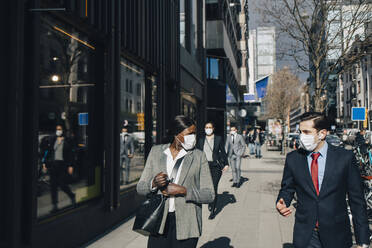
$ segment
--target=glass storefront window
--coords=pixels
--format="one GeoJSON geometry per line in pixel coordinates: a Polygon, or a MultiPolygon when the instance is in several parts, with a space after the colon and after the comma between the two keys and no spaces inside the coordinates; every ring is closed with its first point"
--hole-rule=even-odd
{"type": "Polygon", "coordinates": [[[198,14],[198,0],[191,0],[191,13],[192,17],[191,22],[191,29],[190,33],[191,43],[191,54],[195,56],[196,55],[196,51],[198,44],[198,38],[197,34],[198,28],[197,24],[198,14]]]}
{"type": "Polygon", "coordinates": [[[121,59],[121,73],[120,96],[120,132],[117,137],[120,138],[120,188],[124,189],[131,185],[135,184],[139,179],[144,168],[145,140],[145,74],[143,69],[124,59],[121,59]]]}
{"type": "Polygon", "coordinates": [[[180,44],[185,48],[186,48],[185,39],[186,23],[186,17],[185,4],[185,0],[180,0],[180,44]]]}
{"type": "Polygon", "coordinates": [[[158,109],[157,107],[158,97],[158,93],[157,82],[155,76],[152,76],[148,78],[151,83],[152,87],[152,143],[153,145],[157,144],[157,113],[158,109]]]}
{"type": "Polygon", "coordinates": [[[41,21],[40,48],[39,114],[39,126],[38,130],[39,154],[37,180],[37,217],[43,217],[57,213],[64,209],[73,207],[80,203],[101,195],[101,166],[97,165],[96,152],[94,145],[97,135],[92,124],[94,113],[94,98],[96,86],[95,77],[95,45],[89,38],[72,27],[59,22],[49,16],[42,16],[41,21]]]}

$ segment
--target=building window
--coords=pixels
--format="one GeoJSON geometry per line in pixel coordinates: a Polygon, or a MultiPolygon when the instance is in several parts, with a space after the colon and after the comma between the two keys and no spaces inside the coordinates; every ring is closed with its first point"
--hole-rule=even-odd
{"type": "Polygon", "coordinates": [[[361,84],[359,80],[357,83],[357,92],[358,94],[361,93],[361,84]]]}
{"type": "Polygon", "coordinates": [[[141,84],[137,84],[137,90],[136,90],[137,92],[137,96],[141,96],[142,92],[142,88],[141,84]]]}
{"type": "Polygon", "coordinates": [[[214,58],[207,58],[206,65],[207,63],[207,78],[210,79],[219,79],[219,60],[214,58]]]}
{"type": "Polygon", "coordinates": [[[180,0],[180,43],[185,49],[186,47],[186,42],[185,38],[186,34],[186,15],[185,0],[180,0]]]}
{"type": "Polygon", "coordinates": [[[39,149],[37,179],[37,217],[43,218],[73,207],[101,195],[101,178],[102,172],[99,160],[96,143],[99,133],[97,132],[94,118],[95,114],[96,76],[95,60],[96,50],[94,42],[76,29],[49,16],[41,16],[40,45],[40,57],[39,106],[39,120],[38,133],[39,149]]]}
{"type": "Polygon", "coordinates": [[[198,18],[198,0],[191,0],[191,24],[190,36],[191,42],[191,54],[195,56],[196,55],[196,51],[198,47],[198,38],[197,34],[198,30],[197,22],[198,18]]]}
{"type": "Polygon", "coordinates": [[[120,188],[125,189],[135,184],[140,177],[144,166],[145,129],[144,120],[145,116],[142,107],[145,100],[145,93],[140,89],[144,89],[145,81],[145,75],[144,70],[123,58],[121,60],[121,73],[120,96],[120,114],[119,118],[120,124],[120,129],[118,132],[118,138],[120,146],[120,157],[118,165],[120,169],[120,188]],[[136,88],[135,96],[133,94],[133,79],[135,76],[136,88]],[[133,107],[133,99],[136,98],[136,105],[133,107]]]}

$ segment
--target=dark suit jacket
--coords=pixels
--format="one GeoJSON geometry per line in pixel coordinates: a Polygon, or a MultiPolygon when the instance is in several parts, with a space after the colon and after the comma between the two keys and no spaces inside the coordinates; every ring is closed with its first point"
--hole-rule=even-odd
{"type": "MultiPolygon", "coordinates": [[[[222,138],[222,137],[215,135],[214,138],[213,157],[213,161],[219,161],[222,167],[223,167],[226,165],[228,165],[228,161],[227,156],[225,149],[224,142],[222,138]]],[[[205,139],[206,137],[204,136],[198,140],[196,148],[203,151],[204,149],[205,139]]]]}
{"type": "Polygon", "coordinates": [[[323,182],[319,196],[317,196],[315,188],[312,181],[308,165],[306,154],[303,150],[294,151],[288,154],[286,159],[281,188],[277,199],[283,198],[288,207],[290,204],[296,191],[298,205],[296,210],[293,240],[295,248],[306,248],[309,243],[317,219],[319,223],[319,232],[323,247],[330,248],[350,248],[352,245],[352,237],[347,209],[346,197],[347,195],[353,216],[354,229],[356,240],[358,244],[369,244],[369,236],[370,234],[362,183],[360,173],[353,153],[342,148],[328,145],[327,157],[323,182]]]}

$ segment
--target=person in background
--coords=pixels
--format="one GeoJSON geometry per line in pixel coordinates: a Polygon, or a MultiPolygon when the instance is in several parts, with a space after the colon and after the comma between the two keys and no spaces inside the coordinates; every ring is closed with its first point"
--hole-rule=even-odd
{"type": "Polygon", "coordinates": [[[226,150],[228,156],[229,164],[230,165],[232,169],[233,183],[232,187],[237,187],[238,189],[241,185],[241,160],[244,154],[246,147],[246,145],[244,139],[241,135],[237,133],[237,128],[235,125],[231,125],[230,130],[230,135],[228,135],[225,146],[225,150],[226,150]]]}
{"type": "Polygon", "coordinates": [[[365,137],[366,131],[365,129],[361,129],[356,135],[355,140],[355,144],[358,148],[359,146],[360,151],[362,154],[366,154],[367,152],[367,143],[365,137]]]}
{"type": "Polygon", "coordinates": [[[171,143],[153,146],[148,156],[145,167],[137,186],[137,192],[141,195],[145,196],[152,192],[153,193],[162,194],[167,197],[166,199],[163,217],[158,235],[149,236],[147,248],[195,248],[202,231],[202,204],[212,203],[215,195],[212,179],[205,153],[197,149],[194,149],[196,142],[196,126],[193,120],[185,116],[176,116],[170,127],[170,138],[163,140],[171,140],[171,143]],[[173,171],[174,166],[180,158],[180,166],[177,170],[173,171]],[[174,178],[171,174],[175,174],[174,178]]]}
{"type": "Polygon", "coordinates": [[[198,139],[197,148],[203,151],[206,155],[208,161],[209,167],[211,174],[214,187],[215,195],[214,203],[210,203],[208,207],[210,211],[209,219],[214,219],[216,215],[216,207],[218,192],[218,184],[220,180],[222,173],[228,171],[228,161],[224,146],[223,138],[214,134],[214,130],[215,130],[213,122],[208,122],[205,126],[205,136],[198,139]]]}
{"type": "Polygon", "coordinates": [[[360,173],[353,152],[340,147],[332,146],[326,142],[327,130],[329,126],[329,122],[323,114],[314,112],[303,113],[300,119],[300,137],[301,149],[289,153],[286,158],[281,186],[276,203],[276,208],[281,215],[287,217],[293,213],[290,206],[295,194],[297,198],[297,204],[293,236],[293,246],[299,248],[349,248],[353,245],[350,221],[348,214],[348,205],[352,214],[353,226],[357,247],[368,248],[370,243],[370,233],[366,205],[360,173]]]}
{"type": "Polygon", "coordinates": [[[120,135],[120,183],[121,185],[125,184],[125,185],[129,184],[130,164],[132,159],[134,155],[134,139],[128,132],[128,126],[124,126],[120,135]]]}
{"type": "Polygon", "coordinates": [[[251,155],[255,155],[255,151],[254,136],[254,129],[251,129],[248,133],[247,137],[246,138],[246,143],[248,144],[249,154],[251,155]]]}
{"type": "Polygon", "coordinates": [[[49,172],[50,178],[50,185],[51,195],[53,207],[50,213],[54,213],[58,211],[58,187],[69,196],[71,200],[71,204],[74,205],[76,204],[76,196],[72,191],[68,184],[68,178],[72,175],[74,170],[73,165],[73,149],[68,139],[64,137],[64,131],[62,125],[56,125],[56,134],[45,138],[41,143],[41,151],[43,155],[43,169],[42,167],[44,173],[49,172]]]}
{"type": "Polygon", "coordinates": [[[261,146],[262,146],[264,142],[264,138],[263,133],[260,128],[256,128],[254,133],[253,140],[254,140],[255,150],[256,158],[262,158],[261,146]]]}

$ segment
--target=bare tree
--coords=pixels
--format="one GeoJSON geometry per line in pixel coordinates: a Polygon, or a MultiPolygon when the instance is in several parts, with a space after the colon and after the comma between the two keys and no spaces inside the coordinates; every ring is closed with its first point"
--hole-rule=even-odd
{"type": "Polygon", "coordinates": [[[284,123],[289,113],[290,109],[295,107],[299,105],[300,96],[301,92],[301,85],[299,79],[294,75],[290,71],[287,67],[273,74],[271,82],[268,86],[266,96],[264,100],[266,104],[266,118],[276,118],[282,120],[284,123]]]}
{"type": "MultiPolygon", "coordinates": [[[[325,101],[326,101],[327,83],[330,73],[338,73],[348,69],[352,65],[361,58],[362,54],[353,53],[351,57],[349,52],[356,37],[360,36],[367,35],[364,31],[364,26],[371,20],[372,0],[263,0],[260,7],[261,15],[264,16],[264,23],[275,26],[278,32],[278,36],[283,35],[288,37],[286,44],[280,44],[278,54],[282,56],[288,56],[295,60],[299,68],[304,71],[309,73],[311,82],[313,83],[312,99],[313,110],[323,112],[326,106],[325,101]]],[[[364,37],[360,40],[369,41],[368,37],[364,37]]]]}

